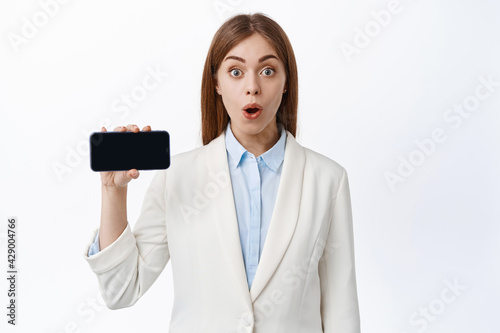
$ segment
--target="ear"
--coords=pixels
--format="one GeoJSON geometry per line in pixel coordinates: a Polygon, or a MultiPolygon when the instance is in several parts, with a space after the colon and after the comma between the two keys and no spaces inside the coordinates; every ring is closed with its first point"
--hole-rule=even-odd
{"type": "Polygon", "coordinates": [[[216,78],[214,78],[214,82],[215,90],[217,94],[221,95],[220,88],[216,78]]]}

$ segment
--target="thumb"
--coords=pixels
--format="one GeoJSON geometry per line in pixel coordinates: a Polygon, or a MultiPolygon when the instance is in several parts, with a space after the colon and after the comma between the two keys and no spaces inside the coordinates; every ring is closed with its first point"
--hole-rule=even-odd
{"type": "Polygon", "coordinates": [[[127,175],[130,180],[133,179],[137,179],[139,177],[139,173],[138,170],[134,169],[132,169],[127,175]]]}

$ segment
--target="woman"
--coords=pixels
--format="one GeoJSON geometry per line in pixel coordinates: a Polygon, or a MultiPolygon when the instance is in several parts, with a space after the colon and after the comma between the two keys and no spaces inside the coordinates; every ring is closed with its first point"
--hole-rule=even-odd
{"type": "MultiPolygon", "coordinates": [[[[347,174],[343,167],[327,157],[299,145],[295,139],[298,92],[296,64],[293,51],[287,36],[278,24],[260,13],[251,15],[238,15],[225,22],[215,34],[205,63],[202,85],[202,147],[172,156],[170,169],[157,171],[146,193],[140,216],[132,231],[126,215],[126,194],[128,181],[138,178],[138,170],[102,173],[102,208],[101,223],[85,252],[85,258],[97,276],[106,305],[113,309],[131,306],[146,292],[171,258],[175,296],[169,332],[266,332],[351,333],[360,332],[355,272],[351,206],[347,174]]],[[[114,130],[139,132],[138,126],[128,125],[114,130]]],[[[148,125],[142,131],[152,130],[148,125]]]]}

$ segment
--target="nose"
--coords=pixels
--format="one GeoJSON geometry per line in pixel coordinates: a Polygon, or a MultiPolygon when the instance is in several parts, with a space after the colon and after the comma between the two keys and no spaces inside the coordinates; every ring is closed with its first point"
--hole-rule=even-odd
{"type": "Polygon", "coordinates": [[[261,91],[258,79],[255,75],[248,75],[247,86],[246,91],[246,95],[256,95],[260,94],[261,91]]]}

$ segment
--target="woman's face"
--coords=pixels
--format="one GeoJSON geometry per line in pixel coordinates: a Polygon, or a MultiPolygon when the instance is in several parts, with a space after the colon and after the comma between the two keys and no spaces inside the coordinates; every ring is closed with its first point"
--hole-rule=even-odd
{"type": "Polygon", "coordinates": [[[255,33],[242,41],[230,50],[222,62],[217,72],[217,93],[222,96],[223,103],[231,120],[231,127],[233,131],[246,135],[257,135],[262,132],[270,134],[277,132],[276,119],[276,114],[285,89],[286,77],[284,65],[278,56],[272,45],[267,42],[260,34],[255,33]],[[262,109],[251,114],[254,110],[244,111],[248,106],[262,109]],[[248,105],[256,102],[259,105],[248,105]]]}

